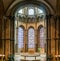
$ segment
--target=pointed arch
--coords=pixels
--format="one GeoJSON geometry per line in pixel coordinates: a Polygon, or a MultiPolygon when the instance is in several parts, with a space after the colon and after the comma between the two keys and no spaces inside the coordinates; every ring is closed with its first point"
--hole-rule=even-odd
{"type": "Polygon", "coordinates": [[[28,31],[28,48],[34,48],[35,47],[34,36],[35,38],[34,31],[34,30],[31,26],[28,31]]]}

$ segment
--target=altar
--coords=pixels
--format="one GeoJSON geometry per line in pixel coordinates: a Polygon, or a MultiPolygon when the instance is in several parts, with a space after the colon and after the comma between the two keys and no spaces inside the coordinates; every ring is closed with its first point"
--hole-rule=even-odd
{"type": "Polygon", "coordinates": [[[46,54],[42,54],[36,53],[32,54],[26,53],[22,53],[18,54],[15,54],[15,61],[27,60],[31,61],[30,60],[32,61],[35,60],[46,61],[46,54]]]}

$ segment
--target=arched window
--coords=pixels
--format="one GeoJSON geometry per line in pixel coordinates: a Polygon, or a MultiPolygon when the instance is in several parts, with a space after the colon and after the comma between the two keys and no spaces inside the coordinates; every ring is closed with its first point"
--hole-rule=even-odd
{"type": "Polygon", "coordinates": [[[35,47],[34,36],[34,29],[32,28],[31,27],[28,31],[28,48],[34,48],[35,47]]]}
{"type": "Polygon", "coordinates": [[[41,27],[40,30],[40,47],[43,48],[44,48],[44,36],[45,38],[44,33],[44,27],[41,27]]]}
{"type": "Polygon", "coordinates": [[[23,48],[23,43],[24,31],[22,27],[19,27],[18,30],[18,48],[23,48]]]}
{"type": "Polygon", "coordinates": [[[15,14],[15,16],[22,17],[26,17],[26,16],[30,18],[32,17],[36,17],[36,16],[45,18],[46,13],[44,8],[35,6],[36,5],[27,5],[25,6],[24,4],[24,6],[18,9],[17,10],[15,14]]]}

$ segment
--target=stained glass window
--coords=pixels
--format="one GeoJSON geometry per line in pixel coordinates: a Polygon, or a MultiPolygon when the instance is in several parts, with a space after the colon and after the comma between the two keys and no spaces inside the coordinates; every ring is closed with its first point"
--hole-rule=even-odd
{"type": "Polygon", "coordinates": [[[24,35],[23,34],[24,32],[22,27],[19,27],[18,30],[18,48],[23,48],[23,39],[24,35]]]}
{"type": "Polygon", "coordinates": [[[44,28],[42,26],[40,29],[40,47],[43,48],[44,48],[44,28]]]}
{"type": "Polygon", "coordinates": [[[28,48],[34,48],[35,47],[34,38],[34,29],[32,28],[31,27],[28,31],[28,48]]]}
{"type": "Polygon", "coordinates": [[[34,15],[34,9],[29,9],[28,12],[29,15],[34,15]]]}
{"type": "Polygon", "coordinates": [[[23,10],[21,9],[17,12],[21,14],[23,13],[23,10]]]}
{"type": "Polygon", "coordinates": [[[39,15],[41,12],[43,15],[43,10],[39,9],[38,10],[39,15]]]}

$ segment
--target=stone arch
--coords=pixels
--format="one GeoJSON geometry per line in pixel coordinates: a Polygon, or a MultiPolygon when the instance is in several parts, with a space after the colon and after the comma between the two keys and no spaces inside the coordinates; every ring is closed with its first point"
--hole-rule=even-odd
{"type": "Polygon", "coordinates": [[[33,26],[29,26],[28,29],[29,30],[31,28],[35,29],[34,28],[33,26]]]}
{"type": "Polygon", "coordinates": [[[20,0],[15,0],[8,8],[6,11],[6,15],[9,15],[7,16],[12,15],[13,15],[14,11],[20,6],[24,5],[25,4],[32,4],[40,6],[41,5],[46,8],[47,11],[50,13],[54,14],[55,12],[53,8],[45,1],[44,0],[32,1],[20,1],[22,0],[18,1],[20,0]],[[49,10],[47,10],[47,9],[48,9],[49,10]],[[9,13],[8,14],[8,12],[9,12],[9,13]]]}
{"type": "Polygon", "coordinates": [[[25,30],[25,27],[22,25],[18,26],[21,27],[25,30]]]}

